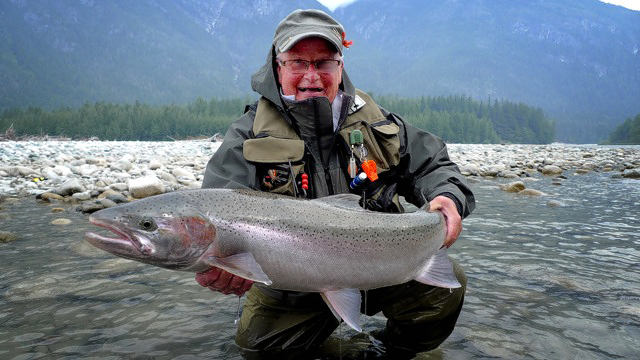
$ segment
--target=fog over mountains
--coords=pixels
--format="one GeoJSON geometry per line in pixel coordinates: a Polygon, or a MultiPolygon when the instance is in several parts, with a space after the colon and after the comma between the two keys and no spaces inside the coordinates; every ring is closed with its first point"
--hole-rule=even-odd
{"type": "MultiPolygon", "coordinates": [[[[332,14],[346,27],[347,37],[355,43],[345,54],[346,68],[357,87],[375,94],[394,94],[408,96],[462,94],[484,102],[504,99],[518,101],[539,107],[557,120],[559,141],[592,142],[606,138],[611,130],[626,119],[640,113],[640,13],[594,0],[360,0],[332,14]]],[[[243,96],[250,93],[249,76],[264,62],[276,24],[295,8],[325,8],[314,0],[242,0],[238,1],[168,0],[104,1],[82,0],[5,0],[0,6],[0,109],[29,106],[49,108],[80,105],[87,101],[167,103],[187,103],[197,98],[243,96]]]]}

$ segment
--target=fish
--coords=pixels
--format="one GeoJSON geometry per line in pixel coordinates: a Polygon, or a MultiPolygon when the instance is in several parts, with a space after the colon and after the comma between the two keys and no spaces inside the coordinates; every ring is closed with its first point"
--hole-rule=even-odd
{"type": "Polygon", "coordinates": [[[461,286],[453,271],[453,266],[443,246],[446,230],[444,216],[439,212],[430,212],[425,209],[401,214],[376,212],[363,209],[359,204],[359,195],[341,194],[310,200],[252,190],[224,189],[195,189],[178,191],[153,196],[94,212],[89,218],[90,223],[111,231],[118,237],[107,237],[91,231],[85,234],[85,240],[94,246],[117,256],[172,270],[199,272],[215,267],[276,289],[320,293],[334,315],[358,332],[362,331],[359,320],[361,299],[360,291],[405,283],[412,280],[439,287],[456,288],[461,286]]]}

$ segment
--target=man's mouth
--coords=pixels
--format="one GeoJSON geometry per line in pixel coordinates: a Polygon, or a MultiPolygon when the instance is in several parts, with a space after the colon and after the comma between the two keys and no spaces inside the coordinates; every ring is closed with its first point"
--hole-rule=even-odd
{"type": "Polygon", "coordinates": [[[312,88],[302,87],[297,89],[300,91],[303,92],[322,92],[325,90],[322,88],[312,88]]]}

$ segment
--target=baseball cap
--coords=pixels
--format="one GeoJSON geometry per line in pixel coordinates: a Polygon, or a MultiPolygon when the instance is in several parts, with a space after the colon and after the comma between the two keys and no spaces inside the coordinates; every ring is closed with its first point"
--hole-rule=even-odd
{"type": "Polygon", "coordinates": [[[330,16],[322,11],[314,9],[305,10],[299,9],[294,11],[281,21],[277,27],[274,36],[273,44],[277,53],[286,52],[299,41],[305,38],[312,37],[320,37],[325,39],[333,45],[341,55],[343,46],[348,48],[352,42],[344,40],[344,30],[343,26],[330,16]]]}

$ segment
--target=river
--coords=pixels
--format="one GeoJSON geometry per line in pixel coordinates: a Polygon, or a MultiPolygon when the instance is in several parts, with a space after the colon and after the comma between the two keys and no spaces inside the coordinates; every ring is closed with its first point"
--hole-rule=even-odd
{"type": "MultiPolygon", "coordinates": [[[[561,182],[538,174],[525,185],[550,195],[541,197],[518,195],[498,190],[497,183],[509,181],[481,179],[471,184],[477,197],[477,209],[464,223],[464,233],[449,252],[465,268],[469,284],[464,308],[454,333],[438,350],[418,355],[417,359],[615,359],[635,359],[640,352],[640,180],[614,179],[610,173],[598,172],[576,175],[569,171],[561,182]]],[[[72,205],[38,203],[31,197],[0,204],[8,218],[0,219],[1,229],[18,235],[18,240],[0,245],[0,358],[17,360],[42,358],[159,359],[241,359],[233,342],[238,298],[214,293],[199,286],[191,273],[171,271],[116,258],[84,244],[82,234],[91,227],[86,215],[75,211],[72,205]],[[58,218],[70,219],[72,224],[55,226],[49,223],[58,218]],[[51,212],[54,207],[63,208],[63,212],[51,212]]],[[[341,351],[346,355],[366,343],[344,324],[329,340],[327,353],[341,351]]],[[[363,319],[365,332],[384,326],[384,317],[377,315],[363,319]]]]}

